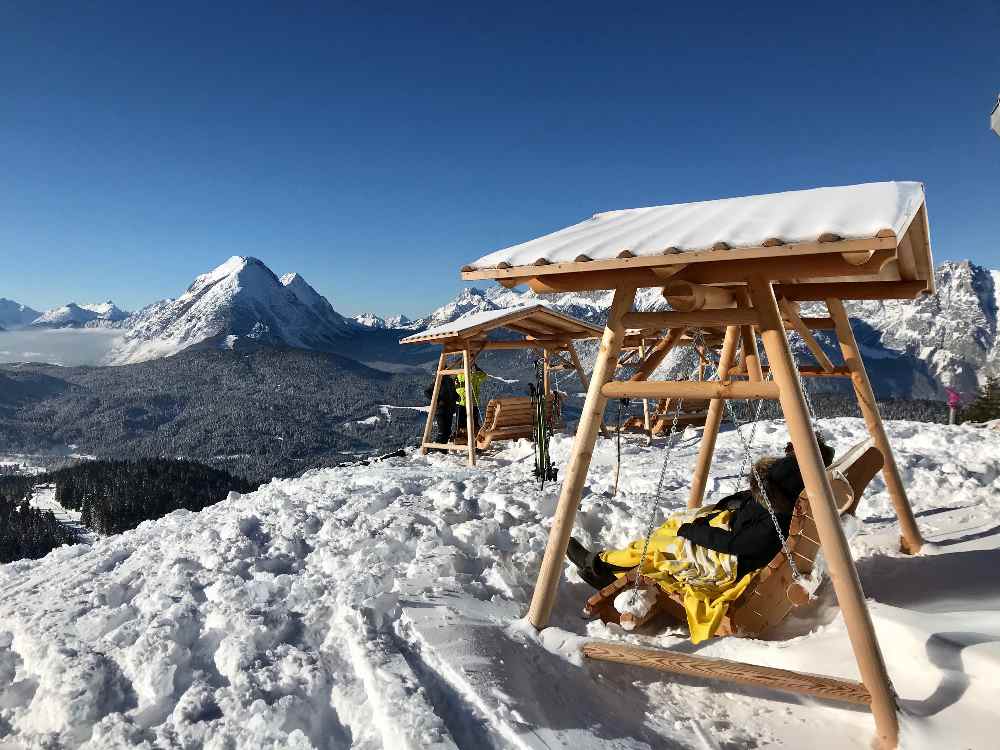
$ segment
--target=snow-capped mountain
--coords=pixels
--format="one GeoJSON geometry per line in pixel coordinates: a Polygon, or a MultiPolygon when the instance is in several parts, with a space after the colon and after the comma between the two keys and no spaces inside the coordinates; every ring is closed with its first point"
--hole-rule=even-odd
{"type": "Polygon", "coordinates": [[[416,330],[424,327],[421,321],[413,321],[404,315],[395,315],[384,319],[371,312],[364,312],[353,317],[353,321],[358,325],[364,328],[376,330],[416,330]]]}
{"type": "Polygon", "coordinates": [[[382,318],[370,312],[364,312],[353,317],[353,320],[359,325],[365,328],[384,330],[387,326],[386,321],[382,318]]]}
{"type": "Polygon", "coordinates": [[[227,348],[258,344],[280,345],[319,350],[331,348],[357,328],[341,315],[298,274],[288,274],[279,279],[263,262],[253,257],[234,256],[211,272],[198,276],[184,294],[177,298],[154,303],[132,315],[127,322],[127,334],[111,359],[116,364],[141,361],[170,355],[197,344],[227,348]]]}
{"type": "Polygon", "coordinates": [[[6,298],[0,298],[0,326],[7,330],[11,330],[28,326],[37,318],[42,314],[38,311],[33,309],[22,304],[6,298]]]}
{"type": "Polygon", "coordinates": [[[111,300],[103,303],[79,304],[72,302],[50,309],[36,317],[31,323],[31,327],[42,328],[114,327],[127,319],[131,313],[119,309],[111,300]]]}
{"type": "MultiPolygon", "coordinates": [[[[911,301],[854,301],[847,305],[873,381],[882,396],[943,398],[945,385],[966,393],[971,393],[990,375],[1000,373],[1000,334],[998,330],[998,301],[1000,297],[1000,271],[992,271],[965,260],[941,263],[936,272],[938,294],[911,301]]],[[[495,286],[484,290],[472,287],[462,289],[457,297],[418,322],[421,328],[448,323],[463,315],[541,301],[565,313],[595,323],[603,323],[611,302],[611,291],[576,292],[542,295],[495,286]]],[[[636,310],[656,310],[668,307],[658,288],[639,290],[635,306],[636,310]]],[[[823,305],[805,307],[806,314],[825,314],[823,305]]],[[[807,349],[796,346],[804,356],[807,349]]]]}

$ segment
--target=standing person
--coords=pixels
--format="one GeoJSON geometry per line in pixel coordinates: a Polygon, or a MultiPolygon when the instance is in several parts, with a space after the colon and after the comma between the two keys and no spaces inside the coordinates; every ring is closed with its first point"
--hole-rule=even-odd
{"type": "MultiPolygon", "coordinates": [[[[435,421],[436,425],[435,442],[440,443],[449,443],[452,432],[453,419],[458,401],[458,394],[456,390],[454,379],[450,376],[444,376],[442,379],[435,410],[435,421]]],[[[433,397],[433,387],[429,387],[425,392],[429,400],[433,397]]]]}
{"type": "Polygon", "coordinates": [[[456,375],[458,399],[458,429],[463,430],[467,424],[467,409],[472,408],[473,430],[477,431],[479,427],[479,415],[476,407],[479,403],[480,387],[488,376],[477,364],[471,373],[472,389],[471,403],[467,397],[467,391],[463,372],[456,375]]]}

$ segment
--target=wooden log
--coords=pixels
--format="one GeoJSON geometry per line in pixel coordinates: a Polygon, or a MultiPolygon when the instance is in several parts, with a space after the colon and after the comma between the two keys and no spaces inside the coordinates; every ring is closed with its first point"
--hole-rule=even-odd
{"type": "Polygon", "coordinates": [[[625,644],[588,641],[581,648],[583,655],[590,659],[613,662],[709,680],[721,680],[739,684],[760,686],[778,691],[809,695],[829,700],[867,706],[871,704],[871,697],[864,685],[858,682],[814,674],[671,651],[639,647],[625,644]]]}
{"type": "Polygon", "coordinates": [[[474,411],[476,407],[473,384],[471,376],[472,372],[473,356],[467,348],[463,353],[463,368],[464,372],[466,420],[467,434],[468,462],[469,466],[475,466],[476,460],[476,438],[474,428],[474,411]]]}
{"type": "MultiPolygon", "coordinates": [[[[701,507],[714,453],[716,442],[724,411],[724,400],[720,398],[713,398],[710,403],[703,430],[688,500],[688,508],[701,507]]],[[[725,339],[720,353],[719,372],[726,373],[732,367],[740,334],[739,326],[731,326],[726,329],[725,339]]]]}
{"type": "Polygon", "coordinates": [[[630,380],[646,380],[653,371],[662,363],[665,358],[681,339],[684,333],[685,328],[670,329],[666,336],[658,341],[643,360],[630,380]]]}
{"type": "Polygon", "coordinates": [[[778,400],[779,396],[777,385],[772,382],[734,381],[727,383],[715,381],[705,382],[681,381],[613,381],[603,385],[602,394],[609,399],[624,398],[650,398],[654,399],[675,398],[704,400],[723,399],[739,400],[756,399],[778,400]]]}
{"type": "Polygon", "coordinates": [[[426,442],[422,444],[422,448],[429,449],[442,449],[450,451],[462,452],[466,452],[468,448],[467,444],[447,443],[426,442]]]}
{"type": "Polygon", "coordinates": [[[635,312],[627,314],[623,321],[626,328],[651,328],[656,329],[700,326],[721,327],[732,325],[755,325],[758,321],[756,312],[751,309],[710,309],[690,312],[671,311],[659,312],[635,312]]]}
{"type": "Polygon", "coordinates": [[[447,360],[447,354],[442,350],[439,360],[433,388],[431,400],[427,418],[422,436],[420,454],[427,454],[427,446],[430,438],[442,381],[442,372],[447,360]]]}
{"type": "Polygon", "coordinates": [[[774,285],[774,295],[793,301],[821,301],[833,297],[843,300],[913,299],[926,291],[926,282],[918,281],[871,281],[867,282],[847,282],[781,283],[774,285]]]}
{"type": "Polygon", "coordinates": [[[724,288],[691,283],[686,281],[672,281],[663,286],[662,293],[674,311],[689,312],[706,309],[730,308],[734,306],[735,298],[732,292],[724,288]]]}
{"type": "Polygon", "coordinates": [[[814,337],[809,329],[799,317],[796,304],[785,299],[781,299],[779,305],[787,325],[790,324],[795,331],[800,335],[819,365],[827,372],[832,371],[834,366],[828,356],[814,337]]]}
{"type": "Polygon", "coordinates": [[[581,415],[541,565],[527,616],[528,621],[539,631],[547,626],[555,600],[575,516],[589,469],[599,430],[603,424],[603,413],[608,400],[601,392],[603,385],[613,377],[625,330],[622,319],[634,302],[636,289],[632,287],[617,287],[615,292],[581,415]]]}
{"type": "Polygon", "coordinates": [[[829,298],[826,303],[831,316],[837,324],[836,331],[846,365],[850,373],[859,408],[875,445],[884,457],[883,476],[901,528],[901,549],[910,554],[918,553],[924,543],[909,501],[882,421],[871,385],[845,308],[839,299],[829,298]]]}
{"type": "Polygon", "coordinates": [[[774,378],[780,389],[782,411],[801,473],[837,600],[841,608],[863,683],[871,695],[878,742],[884,747],[896,747],[898,740],[898,721],[896,700],[853,559],[839,516],[836,499],[820,453],[794,363],[771,284],[762,277],[749,277],[748,284],[753,303],[761,317],[761,337],[774,378]]]}

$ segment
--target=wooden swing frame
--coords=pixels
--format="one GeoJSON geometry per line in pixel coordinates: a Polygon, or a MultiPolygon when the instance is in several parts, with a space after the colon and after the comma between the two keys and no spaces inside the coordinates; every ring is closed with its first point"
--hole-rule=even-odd
{"type": "Polygon", "coordinates": [[[466,383],[470,383],[477,356],[485,351],[531,349],[539,353],[543,363],[543,391],[547,397],[551,392],[551,371],[556,370],[572,370],[576,372],[585,390],[589,391],[589,379],[581,364],[573,341],[599,338],[603,330],[540,304],[513,310],[508,314],[488,320],[467,325],[447,326],[422,332],[402,339],[400,344],[440,344],[442,348],[438,361],[429,409],[421,439],[420,452],[425,455],[431,448],[466,453],[469,466],[475,466],[478,449],[476,443],[473,408],[466,408],[466,443],[436,443],[431,440],[434,418],[443,377],[462,374],[466,383]],[[500,330],[515,334],[514,338],[502,340],[489,339],[489,334],[500,330]],[[449,358],[458,358],[456,362],[449,362],[449,358]]]}
{"type": "Polygon", "coordinates": [[[663,651],[591,641],[582,649],[587,657],[809,694],[825,681],[838,684],[821,694],[836,699],[837,690],[847,690],[843,699],[871,706],[879,747],[896,748],[899,730],[897,702],[838,512],[836,500],[816,442],[799,376],[849,377],[870,436],[884,458],[882,474],[901,526],[901,549],[910,554],[920,551],[922,541],[844,305],[844,299],[909,299],[935,290],[926,208],[921,192],[920,203],[899,232],[884,228],[868,238],[846,240],[826,232],[814,241],[789,244],[775,237],[756,247],[731,247],[722,241],[710,249],[681,252],[669,247],[660,255],[634,256],[626,250],[613,259],[590,260],[583,247],[577,261],[552,263],[543,257],[531,265],[463,269],[464,280],[493,279],[508,288],[524,283],[538,293],[611,289],[614,294],[527,618],[538,629],[546,628],[554,605],[572,529],[608,398],[699,398],[711,401],[689,495],[688,507],[701,506],[726,399],[766,398],[779,401],[811,503],[815,524],[861,677],[861,685],[808,674],[663,651]],[[720,358],[720,382],[647,381],[649,376],[687,329],[725,332],[720,358]],[[663,312],[631,312],[637,289],[685,282],[694,301],[689,308],[663,312]],[[667,331],[628,382],[613,381],[628,329],[667,331]],[[839,342],[845,365],[834,366],[814,341],[812,330],[833,330],[839,342]],[[818,361],[818,367],[796,367],[785,328],[800,333],[818,361]],[[817,319],[801,318],[796,301],[825,301],[829,316],[817,319]],[[773,382],[765,382],[758,347],[758,336],[765,351],[773,382]],[[720,287],[734,304],[719,302],[720,287]]]}

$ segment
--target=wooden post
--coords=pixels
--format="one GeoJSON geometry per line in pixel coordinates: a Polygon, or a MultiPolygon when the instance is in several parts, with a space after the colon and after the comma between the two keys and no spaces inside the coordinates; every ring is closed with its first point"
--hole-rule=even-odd
{"type": "MultiPolygon", "coordinates": [[[[578,375],[584,390],[589,392],[590,382],[588,376],[583,368],[572,342],[569,342],[567,345],[570,356],[578,375]]],[[[610,435],[605,426],[602,418],[600,426],[600,435],[609,439],[610,435]]]]}
{"type": "MultiPolygon", "coordinates": [[[[647,444],[652,443],[649,403],[648,399],[642,399],[643,411],[643,424],[647,439],[647,444]]],[[[645,339],[643,338],[640,342],[640,346],[639,351],[641,360],[644,361],[646,354],[646,348],[645,339]]]]}
{"type": "Polygon", "coordinates": [[[636,287],[620,287],[615,289],[608,319],[589,385],[585,403],[577,430],[568,467],[565,473],[559,499],[527,617],[530,623],[539,631],[547,626],[554,605],[576,512],[589,468],[599,428],[602,424],[607,399],[601,393],[602,386],[613,378],[625,333],[621,318],[633,305],[636,287]]]}
{"type": "Polygon", "coordinates": [[[875,446],[882,452],[884,461],[882,474],[901,527],[901,550],[909,554],[916,554],[922,548],[923,540],[906,493],[892,450],[881,419],[875,398],[847,313],[841,300],[831,298],[826,301],[829,312],[835,323],[835,329],[846,365],[851,373],[851,379],[859,406],[875,446]]]}
{"type": "Polygon", "coordinates": [[[542,386],[543,392],[543,396],[547,399],[550,393],[549,355],[549,351],[547,348],[543,348],[542,352],[543,366],[543,382],[542,386]]]}
{"type": "Polygon", "coordinates": [[[475,466],[476,460],[476,436],[474,430],[474,410],[476,406],[472,378],[472,357],[468,346],[462,350],[465,385],[466,417],[468,462],[469,466],[475,466]]]}
{"type": "Polygon", "coordinates": [[[425,446],[430,441],[433,422],[435,415],[437,403],[439,396],[441,383],[443,379],[441,372],[445,367],[447,356],[446,352],[442,349],[437,368],[428,415],[423,433],[421,444],[420,452],[423,456],[428,452],[425,446]]]}
{"type": "MultiPolygon", "coordinates": [[[[710,403],[701,440],[688,501],[688,508],[696,508],[701,506],[710,470],[717,438],[725,407],[724,399],[714,397],[710,403]]],[[[729,372],[732,366],[740,333],[740,326],[728,326],[720,355],[719,374],[720,381],[725,382],[730,379],[729,372]]]]}
{"type": "Polygon", "coordinates": [[[780,402],[806,490],[835,593],[843,615],[862,680],[870,694],[879,747],[895,749],[898,739],[898,721],[895,694],[890,681],[850,550],[840,521],[835,498],[826,473],[809,417],[805,399],[795,372],[795,366],[773,290],[769,281],[761,277],[751,277],[749,284],[753,302],[760,316],[761,336],[773,376],[780,390],[780,402]]]}

